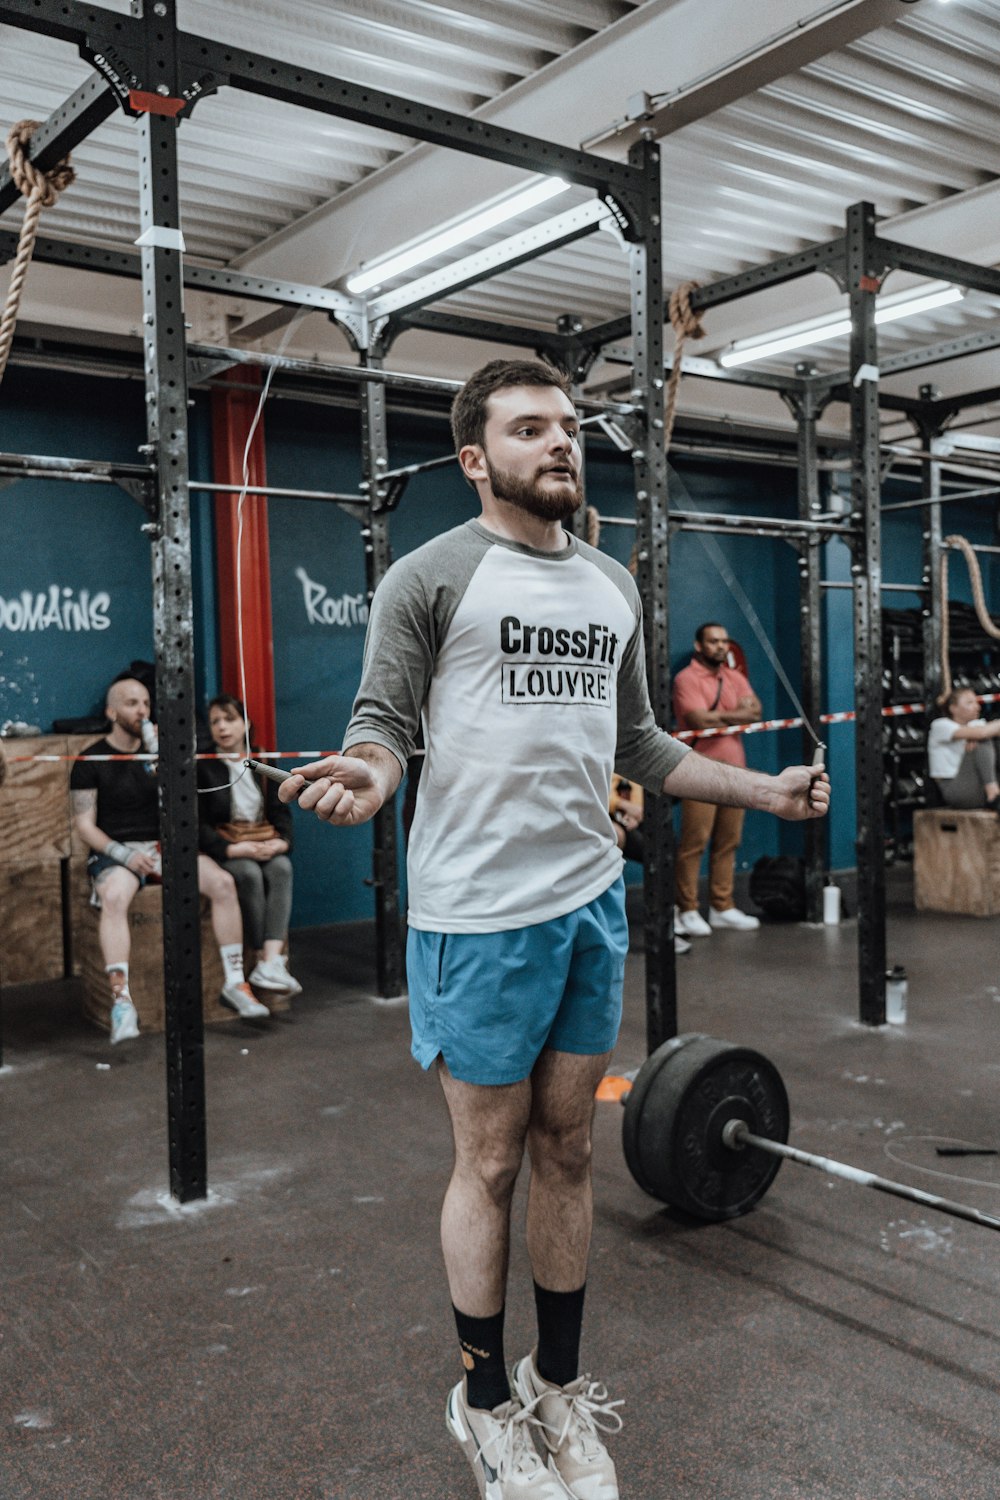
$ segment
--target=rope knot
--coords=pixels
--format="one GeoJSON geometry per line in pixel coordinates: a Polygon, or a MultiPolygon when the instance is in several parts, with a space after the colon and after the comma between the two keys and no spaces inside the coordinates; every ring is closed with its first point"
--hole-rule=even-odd
{"type": "Polygon", "coordinates": [[[664,436],[664,450],[669,450],[675,421],[681,376],[684,345],[688,339],[702,339],[706,334],[699,314],[692,310],[690,303],[691,293],[699,288],[699,283],[693,280],[681,284],[671,294],[668,305],[668,313],[675,337],[673,360],[665,397],[664,436]]]}
{"type": "Polygon", "coordinates": [[[46,171],[40,170],[29,158],[28,147],[41,122],[25,119],[13,124],[6,137],[6,147],[13,181],[23,196],[28,199],[35,198],[44,209],[54,206],[60,193],[74,181],[76,175],[68,156],[46,171]]]}
{"type": "Polygon", "coordinates": [[[706,336],[706,330],[701,323],[701,314],[691,309],[690,299],[691,293],[699,288],[700,283],[692,280],[681,284],[671,294],[668,305],[668,316],[678,344],[690,339],[698,340],[706,336]]]}

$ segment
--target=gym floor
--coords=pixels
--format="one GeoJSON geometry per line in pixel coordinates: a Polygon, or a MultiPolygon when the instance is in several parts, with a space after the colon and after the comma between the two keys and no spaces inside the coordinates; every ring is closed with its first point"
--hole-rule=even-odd
{"type": "MultiPolygon", "coordinates": [[[[237,1020],[206,1035],[211,1199],[181,1211],[167,1197],[163,1038],[150,1036],[115,1050],[82,1019],[73,983],[5,990],[6,1066],[0,1078],[6,1143],[0,1168],[3,1330],[0,1348],[0,1489],[5,1500],[470,1500],[475,1482],[443,1426],[444,1395],[459,1371],[436,1235],[439,1204],[450,1161],[449,1132],[435,1082],[410,1063],[405,1009],[370,1002],[371,935],[363,928],[299,932],[292,940],[305,995],[263,1030],[237,1020]]],[[[596,1219],[583,1361],[627,1404],[614,1450],[627,1500],[995,1500],[1000,1490],[997,1240],[991,1232],[788,1164],[750,1216],[713,1227],[681,1222],[638,1190],[621,1157],[621,1107],[599,1104],[595,1131],[596,1219]]],[[[805,1147],[1000,1213],[1000,1158],[938,1159],[934,1147],[949,1141],[996,1147],[1000,1065],[1000,982],[994,921],[914,915],[905,871],[891,878],[890,958],[910,970],[908,1024],[872,1032],[856,1023],[854,923],[833,930],[785,926],[703,939],[682,963],[682,1027],[757,1046],[779,1065],[792,1099],[792,1139],[805,1147]]],[[[634,1068],[645,1057],[641,954],[630,959],[625,1022],[615,1067],[634,1068]]],[[[511,1360],[533,1340],[529,1270],[515,1237],[507,1343],[511,1360]]]]}

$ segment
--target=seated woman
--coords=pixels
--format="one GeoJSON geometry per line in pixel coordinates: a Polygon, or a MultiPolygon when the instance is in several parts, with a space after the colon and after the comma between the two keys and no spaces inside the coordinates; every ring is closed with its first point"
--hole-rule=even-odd
{"type": "Polygon", "coordinates": [[[998,782],[996,737],[1000,736],[1000,720],[987,721],[980,717],[980,706],[971,688],[955,688],[944,701],[945,717],[938,717],[931,723],[928,736],[929,769],[946,806],[957,809],[983,809],[1000,810],[1000,786],[998,782]]]}
{"type": "Polygon", "coordinates": [[[285,948],[292,901],[292,864],[288,857],[292,840],[292,820],[289,808],[279,800],[277,783],[244,770],[247,724],[244,706],[237,698],[223,694],[212,699],[208,707],[209,728],[220,759],[198,762],[200,846],[235,878],[247,943],[254,949],[258,962],[249,976],[250,985],[287,995],[301,993],[301,986],[289,973],[285,948]]]}

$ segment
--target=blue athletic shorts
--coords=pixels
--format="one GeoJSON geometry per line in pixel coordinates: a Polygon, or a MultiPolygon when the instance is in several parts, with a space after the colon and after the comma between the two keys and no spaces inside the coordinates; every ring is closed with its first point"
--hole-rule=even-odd
{"type": "Polygon", "coordinates": [[[440,1054],[453,1077],[481,1086],[507,1084],[527,1079],[544,1047],[575,1054],[596,1055],[613,1050],[620,1025],[625,958],[629,946],[622,877],[602,895],[567,915],[532,926],[494,933],[456,934],[409,930],[407,960],[413,1057],[427,1070],[440,1054]]]}

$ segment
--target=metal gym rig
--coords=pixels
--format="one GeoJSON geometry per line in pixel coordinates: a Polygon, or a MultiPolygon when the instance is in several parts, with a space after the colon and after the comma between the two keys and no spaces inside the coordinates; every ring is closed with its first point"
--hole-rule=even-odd
{"type": "MultiPolygon", "coordinates": [[[[657,721],[667,724],[670,713],[667,593],[670,530],[712,522],[673,519],[668,509],[663,407],[665,361],[659,149],[652,138],[638,140],[621,163],[314,72],[178,29],[175,0],[147,0],[128,15],[60,0],[3,0],[0,22],[74,45],[94,72],[43,124],[32,141],[32,161],[44,170],[56,163],[117,109],[134,118],[141,138],[139,255],[38,238],[38,260],[142,280],[148,462],[131,466],[21,455],[0,456],[0,478],[37,476],[119,483],[145,508],[152,551],[160,749],[170,1189],[181,1202],[203,1197],[208,1185],[197,911],[190,489],[187,416],[189,386],[240,364],[275,365],[290,377],[324,378],[316,364],[240,350],[186,346],[183,287],[327,313],[358,354],[357,368],[326,367],[330,381],[353,381],[360,403],[363,482],[358,496],[313,491],[313,497],[344,505],[360,519],[369,597],[390,565],[389,516],[402,492],[399,473],[388,468],[386,392],[399,389],[450,397],[458,383],[385,371],[383,362],[399,332],[411,327],[534,349],[582,380],[598,351],[631,334],[629,401],[600,403],[628,432],[635,490],[639,588],[644,601],[649,691],[657,721]],[[410,287],[371,298],[182,263],[177,134],[199,99],[228,86],[536,172],[555,173],[594,192],[596,201],[436,274],[410,287]],[[604,218],[614,221],[630,262],[630,315],[587,329],[571,317],[539,332],[429,309],[449,293],[593,232],[604,218]]],[[[848,369],[822,377],[801,366],[794,378],[719,369],[706,360],[684,360],[685,374],[777,390],[797,420],[798,518],[773,529],[799,550],[802,700],[811,722],[820,716],[820,542],[837,534],[851,547],[855,650],[859,1016],[866,1025],[884,1023],[886,950],[881,777],[880,480],[879,377],[1000,345],[1000,331],[971,334],[878,363],[874,295],[894,268],[1000,295],[1000,272],[878,238],[872,204],[851,206],[843,236],[693,291],[691,309],[700,312],[813,272],[824,271],[849,295],[852,332],[848,369]],[[851,512],[841,519],[823,515],[816,423],[831,400],[851,405],[851,512]]],[[[647,1038],[651,1052],[677,1033],[677,994],[672,931],[673,851],[669,800],[653,797],[646,817],[644,902],[647,1038]]],[[[921,440],[921,486],[926,505],[923,582],[928,694],[939,654],[942,602],[935,563],[941,546],[941,436],[958,411],[998,394],[987,391],[941,401],[928,391],[920,401],[882,395],[881,404],[910,418],[921,440]]],[[[374,888],[379,992],[392,996],[404,987],[395,813],[387,807],[374,821],[374,888]]],[[[809,916],[819,917],[824,860],[821,828],[807,824],[809,916]]],[[[760,517],[724,518],[718,529],[761,535],[760,517]]],[[[7,170],[0,172],[0,211],[16,200],[7,170]]],[[[0,258],[12,255],[16,236],[0,232],[0,258]]]]}

